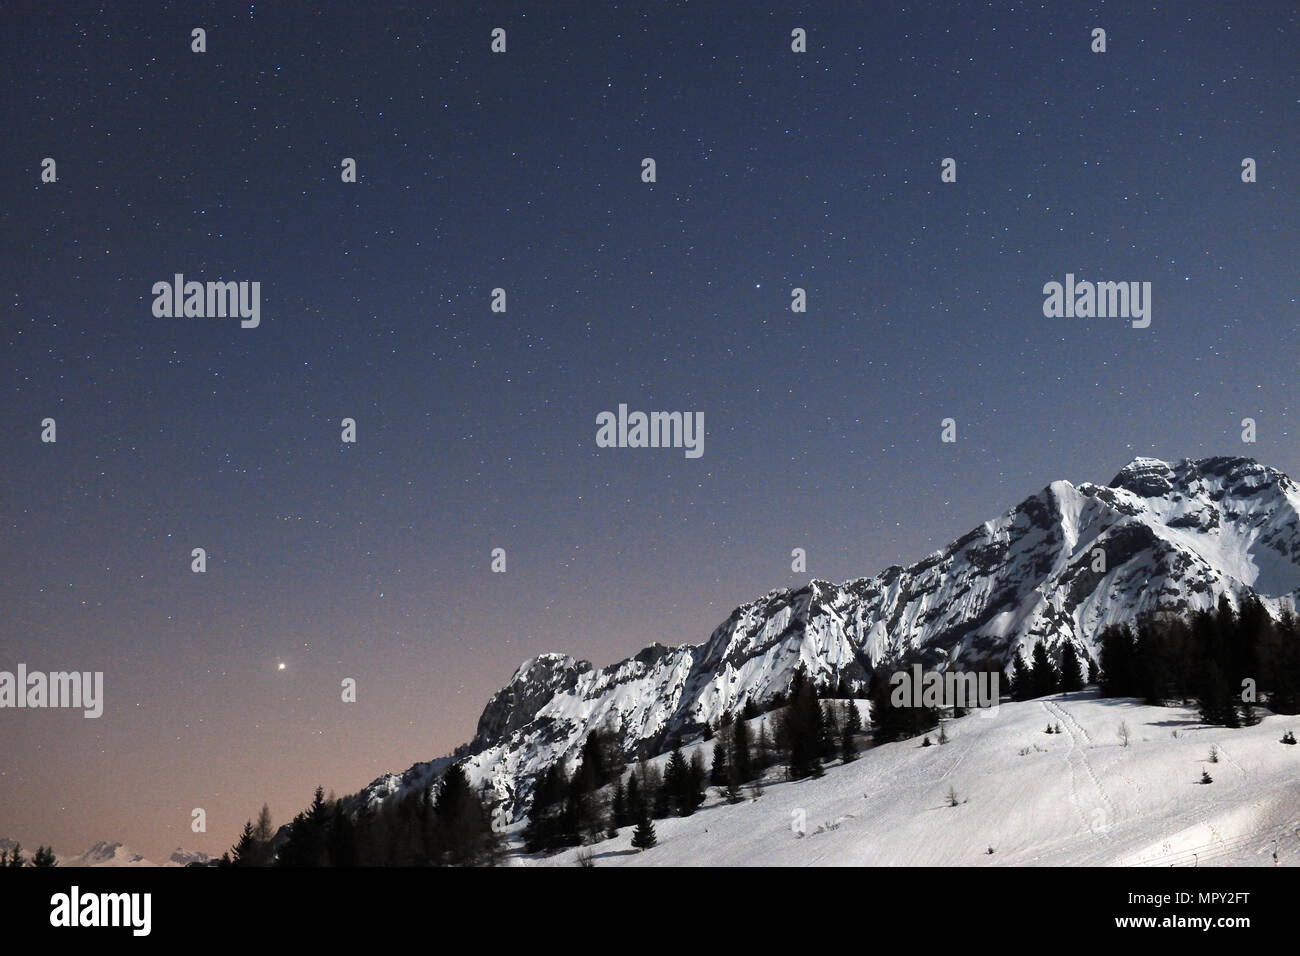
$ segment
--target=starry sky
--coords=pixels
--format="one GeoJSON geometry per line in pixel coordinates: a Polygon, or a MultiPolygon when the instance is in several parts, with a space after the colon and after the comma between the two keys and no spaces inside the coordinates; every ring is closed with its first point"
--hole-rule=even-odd
{"type": "Polygon", "coordinates": [[[526,657],[554,649],[607,665],[650,643],[700,642],[737,604],[813,576],[840,581],[916,560],[1056,479],[1107,482],[1130,458],[1246,454],[1296,475],[1300,8],[1286,3],[591,3],[234,4],[23,5],[5,10],[0,68],[0,435],[0,669],[104,671],[105,713],[0,710],[0,835],[70,853],[110,838],[160,861],[177,845],[220,853],[266,800],[278,825],[306,804],[316,783],[342,794],[467,741],[483,704],[526,657]],[[242,330],[236,318],[154,318],[152,285],[179,272],[188,279],[261,282],[261,326],[242,330]],[[1043,317],[1043,284],[1078,278],[1152,282],[1152,323],[1043,317]],[[705,450],[597,448],[595,414],[618,408],[704,412],[705,450]],[[808,550],[808,574],[790,572],[794,547],[808,550]],[[807,289],[807,313],[790,311],[792,288],[807,289]],[[507,52],[490,52],[492,28],[507,30],[507,52]],[[957,160],[957,182],[940,182],[942,158],[957,160]],[[342,418],[357,420],[356,444],[340,441],[342,418]],[[207,833],[190,832],[191,809],[206,810],[207,833]],[[791,52],[793,28],[807,30],[808,53],[791,52]],[[357,183],[341,182],[342,158],[357,160],[357,183]],[[207,550],[207,572],[191,573],[192,548],[207,550]],[[491,549],[506,549],[507,573],[491,572],[491,549]],[[1242,443],[1242,418],[1257,420],[1257,443],[1242,443]],[[1256,160],[1258,182],[1241,182],[1242,158],[1256,160]],[[1094,27],[1107,30],[1107,52],[1090,52],[1094,27]],[[357,680],[357,702],[341,702],[340,681],[357,680]],[[44,418],[57,420],[57,443],[40,441],[44,418]],[[57,183],[41,182],[43,158],[56,159],[57,183]],[[641,182],[642,158],[655,159],[657,182],[641,182]],[[492,289],[506,289],[507,312],[491,311],[492,289]],[[206,29],[206,53],[191,52],[193,28],[206,29]]]}

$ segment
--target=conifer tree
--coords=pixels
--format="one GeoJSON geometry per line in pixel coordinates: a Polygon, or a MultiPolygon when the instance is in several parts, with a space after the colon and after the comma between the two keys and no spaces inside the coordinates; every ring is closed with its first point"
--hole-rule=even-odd
{"type": "Polygon", "coordinates": [[[589,792],[603,787],[608,780],[604,763],[604,749],[598,732],[593,730],[588,734],[582,749],[578,769],[574,776],[573,782],[580,788],[581,792],[589,792]]]}
{"type": "Polygon", "coordinates": [[[1016,651],[1013,658],[1012,671],[1010,678],[1012,695],[1015,700],[1020,701],[1032,699],[1033,684],[1029,669],[1020,653],[1016,651]]]}
{"type": "Polygon", "coordinates": [[[641,791],[637,773],[634,769],[629,775],[627,785],[624,825],[632,825],[639,820],[645,807],[641,791]]]}
{"type": "Polygon", "coordinates": [[[1125,625],[1111,625],[1104,629],[1100,637],[1100,688],[1102,695],[1107,697],[1136,696],[1135,651],[1134,637],[1129,627],[1125,625]]]}
{"type": "Polygon", "coordinates": [[[1277,714],[1300,714],[1300,627],[1289,608],[1282,612],[1267,644],[1268,671],[1272,674],[1271,690],[1268,701],[1269,708],[1277,714]]]}
{"type": "Polygon", "coordinates": [[[236,844],[230,849],[231,861],[232,865],[245,867],[254,865],[254,858],[256,851],[256,845],[253,838],[253,826],[251,820],[246,823],[236,844]]]}
{"type": "Polygon", "coordinates": [[[665,807],[668,813],[684,816],[690,815],[694,810],[694,806],[689,796],[691,785],[691,771],[679,745],[675,745],[671,753],[670,758],[664,772],[663,789],[665,796],[665,807]]]}
{"type": "Polygon", "coordinates": [[[840,733],[835,705],[828,700],[820,707],[821,717],[821,728],[820,732],[821,744],[818,755],[824,760],[830,760],[839,753],[840,733]]]}
{"type": "Polygon", "coordinates": [[[731,741],[731,762],[734,766],[736,771],[736,781],[741,784],[752,780],[755,772],[753,757],[751,750],[751,733],[748,723],[744,720],[737,720],[732,728],[731,741]]]}
{"type": "Polygon", "coordinates": [[[1060,684],[1060,678],[1052,664],[1042,639],[1035,644],[1032,657],[1031,672],[1031,680],[1034,690],[1033,697],[1044,697],[1056,692],[1060,684]]]}
{"type": "Polygon", "coordinates": [[[767,722],[765,718],[761,723],[754,753],[753,769],[756,776],[760,775],[772,765],[773,743],[767,729],[767,722]]]}
{"type": "Polygon", "coordinates": [[[853,735],[846,725],[841,737],[840,744],[840,752],[841,762],[845,764],[857,759],[857,752],[853,735]]]}
{"type": "Polygon", "coordinates": [[[616,783],[611,803],[611,829],[615,831],[628,825],[627,807],[628,803],[627,793],[621,776],[616,783]]]}
{"type": "Polygon", "coordinates": [[[643,851],[653,847],[658,843],[653,823],[644,805],[642,805],[641,813],[632,837],[631,844],[633,848],[643,851]]]}
{"type": "MultiPolygon", "coordinates": [[[[335,800],[331,807],[326,844],[326,849],[329,865],[335,867],[357,867],[360,863],[358,836],[355,825],[342,800],[335,800]]],[[[260,848],[256,841],[256,826],[254,832],[254,866],[260,848]]]]}
{"type": "Polygon", "coordinates": [[[777,729],[777,744],[787,756],[787,774],[791,780],[821,775],[821,756],[823,745],[823,719],[821,706],[816,697],[815,688],[805,678],[802,665],[796,671],[792,682],[788,707],[779,714],[777,729]]]}
{"type": "Polygon", "coordinates": [[[693,813],[705,800],[705,795],[707,772],[705,768],[702,749],[696,748],[692,753],[688,766],[688,787],[683,796],[683,805],[689,806],[689,812],[693,813]]]}
{"type": "Polygon", "coordinates": [[[459,764],[452,764],[443,774],[433,806],[433,816],[437,826],[436,845],[444,862],[454,865],[472,865],[482,862],[491,851],[495,838],[486,809],[471,786],[463,767],[459,764]]]}
{"type": "Polygon", "coordinates": [[[855,700],[850,699],[847,705],[845,723],[845,731],[849,734],[856,734],[862,732],[861,716],[855,700]]]}
{"type": "Polygon", "coordinates": [[[712,750],[712,760],[710,772],[710,780],[713,785],[720,788],[725,787],[727,783],[730,763],[727,758],[727,748],[728,742],[724,736],[719,736],[715,738],[712,750]]]}
{"type": "Polygon", "coordinates": [[[49,868],[57,866],[57,862],[51,847],[45,846],[39,846],[31,862],[31,866],[39,868],[49,868]]]}
{"type": "Polygon", "coordinates": [[[261,866],[268,866],[272,861],[273,850],[271,845],[274,834],[271,814],[268,805],[264,803],[253,826],[254,858],[252,865],[261,866]]]}
{"type": "Polygon", "coordinates": [[[1067,640],[1064,645],[1062,653],[1060,681],[1060,690],[1064,693],[1071,693],[1082,689],[1084,685],[1084,676],[1080,660],[1076,649],[1072,641],[1067,640]]]}
{"type": "Polygon", "coordinates": [[[1210,724],[1232,727],[1239,726],[1235,703],[1227,686],[1218,662],[1212,659],[1203,664],[1201,684],[1198,696],[1200,704],[1200,716],[1203,721],[1210,724]]]}

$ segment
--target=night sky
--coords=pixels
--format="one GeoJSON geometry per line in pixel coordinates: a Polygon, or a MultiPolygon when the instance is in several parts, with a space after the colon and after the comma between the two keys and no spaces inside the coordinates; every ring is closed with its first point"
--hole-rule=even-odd
{"type": "Polygon", "coordinates": [[[737,604],[813,576],[840,581],[916,560],[1056,479],[1107,482],[1130,458],[1243,454],[1300,474],[1297,381],[1300,8],[1293,3],[602,3],[326,4],[19,4],[0,13],[0,342],[0,669],[104,671],[105,711],[0,710],[0,835],[70,853],[112,838],[160,862],[178,845],[220,853],[266,800],[278,825],[308,803],[316,783],[342,794],[467,741],[484,702],[529,655],[556,650],[607,665],[650,643],[700,642],[737,604]],[[260,281],[261,326],[244,330],[236,318],[154,317],[152,286],[179,273],[189,280],[260,281]],[[597,448],[595,415],[619,407],[704,413],[705,450],[597,448]],[[1043,285],[1078,279],[1152,282],[1151,327],[1115,318],[1044,318],[1043,285]],[[809,574],[790,573],[794,547],[807,548],[809,574]],[[189,832],[194,807],[207,810],[207,834],[189,832]],[[191,573],[192,548],[207,549],[207,573],[191,573]],[[492,28],[507,30],[507,52],[490,52],[492,28]],[[942,158],[957,160],[957,182],[940,182],[942,158]],[[791,312],[793,287],[807,289],[807,313],[791,312]],[[356,444],[340,441],[342,418],[357,420],[356,444]],[[357,160],[357,183],[340,181],[344,156],[357,160]],[[807,30],[808,53],[791,52],[793,28],[807,30]],[[1094,27],[1107,30],[1107,53],[1090,52],[1094,27]],[[1257,420],[1258,442],[1242,443],[1242,418],[1257,420]],[[506,549],[507,573],[491,572],[491,549],[506,549]],[[1256,160],[1258,182],[1242,183],[1242,158],[1256,160]],[[357,703],[340,701],[345,677],[357,680],[357,703]],[[57,443],[41,442],[44,418],[57,420],[57,443]],[[41,182],[43,158],[56,160],[57,183],[41,182]],[[642,158],[655,159],[657,182],[641,182],[642,158]],[[193,28],[206,29],[206,53],[191,52],[193,28]],[[507,312],[492,312],[492,289],[506,289],[507,312]],[[946,417],[956,419],[957,442],[940,441],[946,417]]]}

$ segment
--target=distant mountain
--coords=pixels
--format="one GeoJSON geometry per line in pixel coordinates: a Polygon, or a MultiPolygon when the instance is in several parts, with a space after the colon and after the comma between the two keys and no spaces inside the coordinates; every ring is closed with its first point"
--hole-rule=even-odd
{"type": "Polygon", "coordinates": [[[211,855],[200,851],[189,851],[179,847],[169,855],[167,866],[178,866],[207,865],[214,859],[211,855]]]}
{"type": "Polygon", "coordinates": [[[525,662],[485,706],[474,739],[453,755],[378,778],[360,794],[370,804],[433,782],[453,759],[462,760],[472,782],[493,792],[504,817],[516,820],[525,810],[535,777],[557,758],[574,762],[587,733],[602,726],[614,729],[626,754],[662,752],[675,739],[688,739],[723,712],[752,700],[761,705],[786,688],[800,663],[817,683],[862,690],[872,667],[882,660],[919,660],[931,666],[964,666],[986,658],[1005,666],[1041,638],[1056,655],[1067,641],[1096,661],[1098,636],[1107,625],[1160,609],[1209,609],[1225,594],[1234,602],[1255,593],[1272,612],[1295,607],[1300,583],[1300,491],[1290,477],[1247,458],[1220,457],[1171,463],[1138,457],[1106,485],[1058,481],[909,567],[892,566],[873,576],[837,584],[816,580],[800,588],[775,590],[735,610],[704,643],[671,647],[655,644],[605,669],[561,654],[544,654],[525,662]]]}
{"type": "Polygon", "coordinates": [[[157,865],[118,842],[101,841],[77,856],[58,856],[57,860],[60,867],[152,867],[157,865]]]}
{"type": "MultiPolygon", "coordinates": [[[[57,865],[61,867],[153,867],[158,865],[119,842],[101,841],[78,855],[56,855],[57,865]]],[[[206,865],[213,859],[209,854],[197,851],[187,851],[178,847],[170,856],[165,866],[206,865]]],[[[17,843],[10,839],[0,838],[0,852],[10,852],[17,843]]],[[[22,848],[23,855],[29,862],[36,846],[22,848]]]]}

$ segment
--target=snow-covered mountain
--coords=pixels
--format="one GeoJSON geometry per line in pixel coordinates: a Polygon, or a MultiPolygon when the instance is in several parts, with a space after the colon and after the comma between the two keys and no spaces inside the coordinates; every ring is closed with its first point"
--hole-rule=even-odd
{"type": "MultiPolygon", "coordinates": [[[[1211,608],[1221,595],[1258,594],[1270,609],[1295,608],[1300,584],[1300,489],[1286,475],[1246,458],[1218,457],[1174,463],[1136,458],[1107,485],[1058,481],[909,567],[892,566],[873,576],[837,584],[816,580],[801,588],[776,590],[736,609],[702,644],[653,645],[605,669],[561,654],[544,654],[524,663],[484,709],[473,741],[456,751],[473,782],[494,791],[503,819],[517,819],[525,810],[535,777],[558,757],[573,761],[591,729],[613,728],[627,753],[659,753],[674,739],[686,739],[724,711],[753,700],[760,704],[785,689],[800,663],[817,682],[860,690],[875,663],[904,656],[930,665],[969,665],[988,657],[1006,667],[1016,652],[1026,653],[1040,637],[1055,652],[1068,640],[1095,661],[1099,634],[1106,626],[1152,610],[1211,608]]],[[[374,780],[361,795],[371,802],[433,782],[452,758],[443,758],[374,780]]]]}
{"type": "MultiPolygon", "coordinates": [[[[119,842],[100,841],[81,853],[71,855],[55,854],[58,867],[153,867],[158,865],[119,842]]],[[[179,847],[170,856],[164,866],[185,866],[195,863],[207,863],[212,859],[211,855],[197,851],[187,851],[179,847]]],[[[9,852],[16,844],[13,840],[0,838],[0,851],[9,852]]],[[[36,847],[26,847],[22,852],[29,861],[36,847]]]]}
{"type": "Polygon", "coordinates": [[[178,846],[169,856],[166,866],[176,866],[181,867],[193,865],[207,865],[214,859],[210,854],[200,851],[189,851],[178,846]]]}
{"type": "Polygon", "coordinates": [[[154,863],[119,842],[99,841],[83,853],[73,856],[57,856],[58,866],[63,867],[154,867],[154,863]]]}

